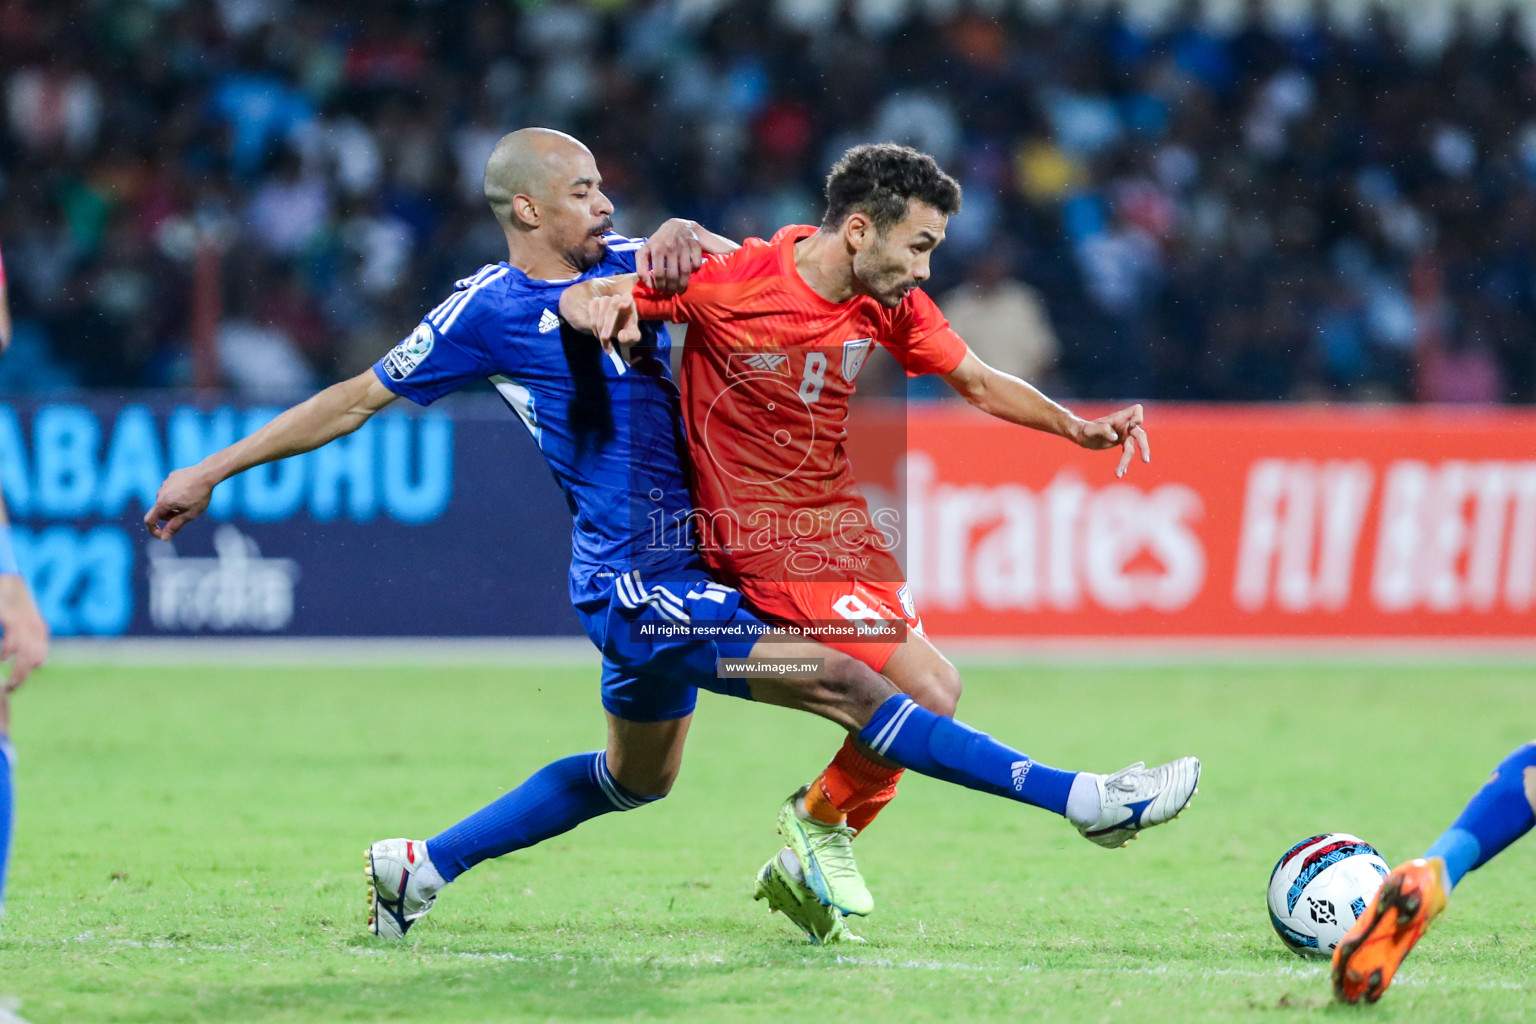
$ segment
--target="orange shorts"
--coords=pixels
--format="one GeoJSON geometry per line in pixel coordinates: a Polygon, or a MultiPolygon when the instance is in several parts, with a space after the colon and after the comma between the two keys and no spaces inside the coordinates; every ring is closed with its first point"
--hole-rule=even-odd
{"type": "Polygon", "coordinates": [[[804,629],[806,636],[860,661],[876,671],[882,671],[909,631],[924,637],[921,619],[916,611],[907,584],[896,582],[840,581],[793,582],[751,579],[735,581],[736,588],[744,595],[752,610],[768,622],[804,629]],[[905,624],[893,630],[891,624],[905,624]]]}

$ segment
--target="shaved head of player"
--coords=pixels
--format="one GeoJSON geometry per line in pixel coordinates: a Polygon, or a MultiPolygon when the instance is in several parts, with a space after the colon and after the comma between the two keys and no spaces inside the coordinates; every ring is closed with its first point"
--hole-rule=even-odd
{"type": "Polygon", "coordinates": [[[857,295],[870,296],[887,308],[897,308],[908,293],[929,279],[931,252],[943,241],[948,219],[961,208],[961,187],[930,156],[902,146],[882,144],[854,147],[833,167],[826,182],[827,211],[817,232],[796,246],[796,267],[815,290],[840,302],[857,295]]]}
{"type": "Polygon", "coordinates": [[[601,178],[591,151],[574,137],[547,128],[524,128],[501,137],[487,162],[484,184],[485,195],[506,236],[512,265],[534,277],[551,279],[582,274],[602,261],[606,246],[603,238],[612,228],[613,205],[600,189],[601,178]]]}

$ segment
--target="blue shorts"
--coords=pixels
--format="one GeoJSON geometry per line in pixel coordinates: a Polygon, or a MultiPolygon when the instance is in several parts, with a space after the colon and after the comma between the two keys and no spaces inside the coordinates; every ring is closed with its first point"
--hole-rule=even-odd
{"type": "Polygon", "coordinates": [[[758,637],[772,628],[743,605],[740,592],[717,583],[701,568],[666,569],[666,581],[643,580],[638,572],[594,575],[574,604],[585,631],[603,655],[601,690],[604,709],[618,718],[638,722],[670,721],[692,714],[699,688],[725,695],[751,699],[747,680],[718,678],[717,658],[747,658],[758,637]],[[729,632],[726,638],[708,639],[687,635],[693,626],[718,628],[729,632]]]}

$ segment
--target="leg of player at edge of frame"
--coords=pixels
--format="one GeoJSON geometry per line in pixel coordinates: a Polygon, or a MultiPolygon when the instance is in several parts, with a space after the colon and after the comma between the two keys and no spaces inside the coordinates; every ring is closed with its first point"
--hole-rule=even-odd
{"type": "MultiPolygon", "coordinates": [[[[780,636],[761,639],[752,651],[752,658],[820,659],[824,668],[816,678],[752,680],[751,695],[755,701],[808,711],[839,724],[885,758],[926,776],[1063,813],[1074,783],[1084,774],[1099,796],[1099,814],[1113,816],[1114,826],[1093,839],[1103,845],[1121,845],[1141,829],[1173,819],[1189,803],[1198,783],[1199,761],[1188,757],[1153,770],[1130,769],[1108,776],[1063,772],[1041,766],[982,732],[921,708],[884,677],[848,656],[813,643],[787,642],[780,636]]],[[[689,721],[632,724],[610,717],[609,750],[573,755],[546,766],[512,792],[427,842],[401,839],[376,843],[369,853],[371,928],[376,934],[398,937],[428,911],[442,888],[476,863],[533,845],[610,811],[634,809],[666,796],[678,767],[689,721]]]]}
{"type": "Polygon", "coordinates": [[[0,916],[3,916],[5,899],[5,884],[13,814],[12,777],[14,753],[9,740],[9,729],[8,698],[0,681],[0,916]]]}
{"type": "Polygon", "coordinates": [[[1332,975],[1336,997],[1345,1003],[1376,1002],[1390,985],[1399,966],[1436,917],[1444,910],[1452,890],[1468,872],[1483,866],[1536,825],[1536,741],[1516,749],[1499,766],[1458,817],[1422,857],[1403,863],[1388,874],[1367,908],[1334,951],[1332,975]]]}

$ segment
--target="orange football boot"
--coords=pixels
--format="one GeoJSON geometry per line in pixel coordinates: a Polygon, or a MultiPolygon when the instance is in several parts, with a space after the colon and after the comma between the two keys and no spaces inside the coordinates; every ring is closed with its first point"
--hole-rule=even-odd
{"type": "Polygon", "coordinates": [[[1332,975],[1336,997],[1343,1002],[1355,1005],[1363,996],[1367,1002],[1375,1003],[1391,983],[1397,969],[1436,916],[1442,912],[1447,902],[1443,859],[1418,859],[1400,865],[1387,875],[1373,900],[1333,952],[1332,975]]]}

